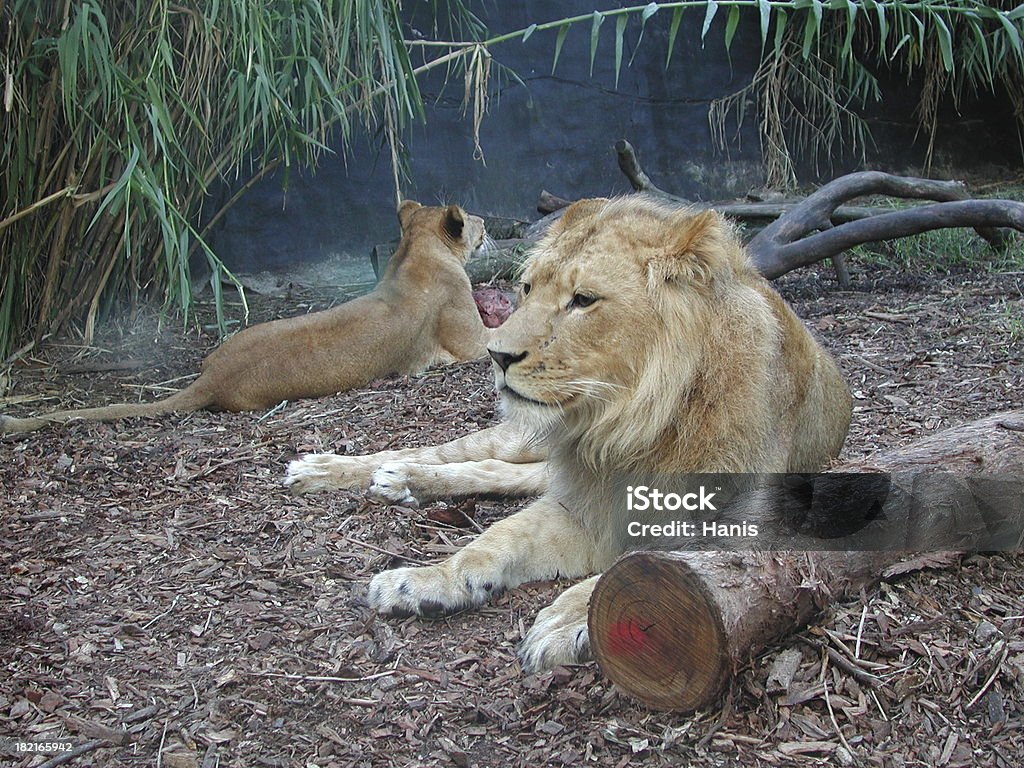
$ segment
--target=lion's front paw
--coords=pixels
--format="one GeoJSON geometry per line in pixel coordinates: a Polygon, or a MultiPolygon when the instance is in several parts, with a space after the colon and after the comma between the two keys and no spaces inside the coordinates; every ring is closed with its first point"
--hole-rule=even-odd
{"type": "Polygon", "coordinates": [[[364,460],[359,457],[346,457],[329,454],[310,454],[289,463],[284,483],[296,495],[319,491],[341,489],[355,490],[365,487],[369,477],[369,471],[364,460]]]}
{"type": "Polygon", "coordinates": [[[518,653],[523,670],[528,673],[539,672],[559,665],[580,663],[589,660],[591,656],[586,609],[580,612],[576,605],[567,610],[556,602],[541,611],[518,649],[518,653]]]}
{"type": "Polygon", "coordinates": [[[369,490],[370,495],[393,504],[400,504],[413,507],[418,506],[418,501],[409,488],[409,473],[406,464],[399,462],[385,462],[373,473],[369,490]]]}
{"type": "Polygon", "coordinates": [[[497,581],[469,575],[459,575],[451,570],[440,566],[413,567],[401,568],[382,572],[372,578],[369,587],[368,600],[371,607],[382,614],[397,616],[439,616],[482,604],[501,589],[497,581]]]}
{"type": "Polygon", "coordinates": [[[334,462],[338,457],[332,454],[312,454],[289,462],[284,483],[296,495],[329,489],[333,487],[330,481],[331,469],[334,462]]]}

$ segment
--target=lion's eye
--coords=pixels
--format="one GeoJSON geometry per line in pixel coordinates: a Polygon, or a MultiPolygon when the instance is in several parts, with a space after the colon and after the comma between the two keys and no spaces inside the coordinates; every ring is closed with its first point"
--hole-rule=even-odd
{"type": "Polygon", "coordinates": [[[573,296],[569,304],[569,309],[578,308],[585,308],[591,306],[597,301],[597,297],[591,295],[580,293],[573,294],[573,296]]]}
{"type": "Polygon", "coordinates": [[[520,286],[521,291],[523,296],[525,296],[529,294],[531,290],[531,284],[527,282],[523,282],[520,286]]]}

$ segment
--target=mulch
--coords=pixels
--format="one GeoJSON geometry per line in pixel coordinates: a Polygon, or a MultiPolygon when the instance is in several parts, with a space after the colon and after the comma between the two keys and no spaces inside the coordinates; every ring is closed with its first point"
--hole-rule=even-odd
{"type": "MultiPolygon", "coordinates": [[[[383,505],[349,493],[292,498],[281,485],[285,463],[305,451],[360,453],[449,439],[496,421],[488,366],[477,362],[376,382],[364,390],[285,406],[263,414],[197,414],[105,424],[74,423],[0,443],[0,738],[69,737],[83,752],[72,765],[247,766],[743,765],[1018,766],[1024,755],[1024,559],[1015,554],[972,554],[949,569],[912,572],[829,608],[813,625],[748,661],[714,707],[692,714],[651,712],[614,690],[593,663],[527,676],[520,671],[514,649],[535,616],[567,583],[534,583],[513,589],[483,609],[438,620],[381,620],[365,605],[366,584],[372,575],[399,562],[434,562],[522,503],[475,500],[413,509],[383,505]],[[464,518],[469,527],[452,527],[437,521],[464,518]]],[[[1024,407],[1023,275],[1016,273],[903,274],[875,266],[854,266],[854,290],[837,291],[828,270],[805,270],[777,281],[781,290],[838,359],[857,400],[844,458],[857,458],[1001,410],[1024,407]]],[[[210,330],[182,330],[143,313],[110,325],[90,349],[51,343],[15,371],[3,407],[12,412],[148,397],[183,384],[215,340],[210,330]]],[[[286,298],[254,302],[259,320],[329,304],[332,298],[298,289],[286,298]]],[[[11,755],[15,766],[59,765],[58,757],[11,755]]]]}

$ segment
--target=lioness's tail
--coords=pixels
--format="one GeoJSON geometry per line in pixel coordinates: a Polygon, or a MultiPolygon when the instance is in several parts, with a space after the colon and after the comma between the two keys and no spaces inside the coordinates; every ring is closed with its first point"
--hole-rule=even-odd
{"type": "Polygon", "coordinates": [[[59,411],[37,417],[17,418],[0,415],[0,435],[7,434],[31,432],[52,424],[61,424],[74,419],[101,421],[107,421],[136,416],[154,416],[172,412],[188,412],[201,409],[212,404],[213,399],[198,382],[164,399],[150,403],[129,403],[82,409],[59,411]]]}

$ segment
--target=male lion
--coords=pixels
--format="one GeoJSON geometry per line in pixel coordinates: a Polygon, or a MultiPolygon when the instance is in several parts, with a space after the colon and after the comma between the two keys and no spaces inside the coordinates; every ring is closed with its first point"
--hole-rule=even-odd
{"type": "Polygon", "coordinates": [[[466,214],[459,206],[425,207],[414,201],[405,201],[397,208],[403,238],[374,291],[326,311],[255,325],[230,338],[203,361],[201,374],[190,386],[160,401],[55,412],[34,418],[0,417],[0,434],[30,431],[72,419],[106,420],[204,409],[237,411],[265,409],[287,399],[323,396],[364,385],[375,378],[393,373],[417,373],[433,364],[473,359],[485,355],[486,331],[478,313],[464,264],[486,237],[482,218],[466,214]]]}
{"type": "MultiPolygon", "coordinates": [[[[483,469],[488,460],[521,461],[537,457],[515,453],[521,447],[536,451],[527,435],[538,435],[549,451],[547,490],[535,503],[495,524],[451,558],[437,565],[384,571],[370,580],[369,603],[381,613],[432,615],[479,605],[502,590],[530,580],[587,576],[605,570],[624,550],[625,500],[616,496],[613,475],[626,474],[797,472],[817,470],[840,452],[852,414],[849,394],[834,363],[771,286],[751,267],[731,227],[715,213],[678,210],[642,197],[582,201],[571,206],[540,243],[524,267],[519,308],[493,334],[488,346],[508,423],[430,451],[377,455],[395,463],[378,469],[375,481],[386,482],[383,472],[403,473],[402,461],[474,459],[445,478],[456,485],[459,471],[483,469]]],[[[532,671],[582,660],[588,655],[587,604],[597,576],[569,589],[540,614],[519,649],[524,669],[532,671]]],[[[309,456],[290,467],[290,479],[302,490],[348,482],[372,464],[374,456],[355,464],[309,456]]]]}

